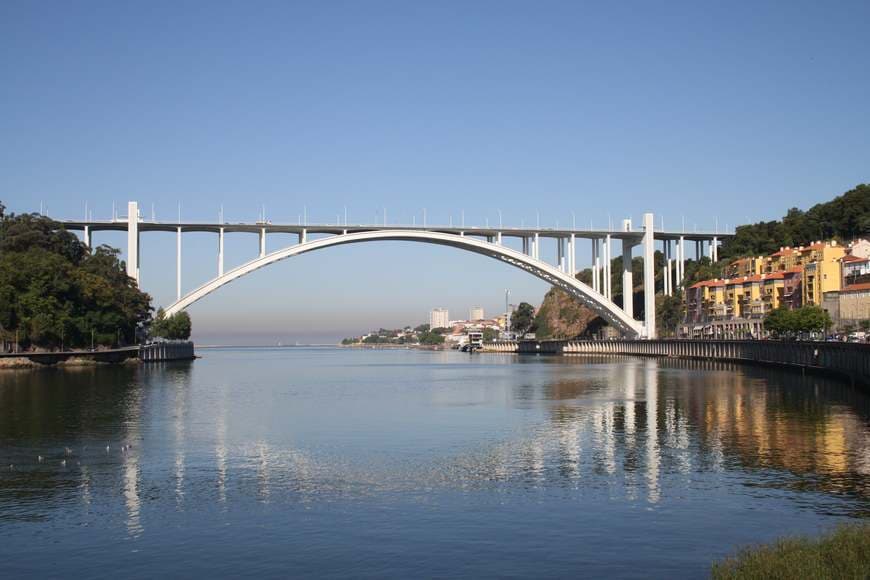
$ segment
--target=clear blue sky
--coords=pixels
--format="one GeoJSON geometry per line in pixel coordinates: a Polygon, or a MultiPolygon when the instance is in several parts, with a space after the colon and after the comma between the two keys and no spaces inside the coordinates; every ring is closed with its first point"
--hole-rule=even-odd
{"type": "MultiPolygon", "coordinates": [[[[389,220],[408,222],[426,206],[430,222],[457,219],[463,208],[469,224],[496,220],[499,208],[508,223],[533,222],[539,209],[543,225],[566,224],[574,210],[579,223],[603,223],[653,210],[674,227],[683,219],[702,228],[780,217],[789,206],[809,207],[870,179],[870,58],[866,43],[869,2],[439,2],[6,2],[0,3],[0,197],[12,211],[36,211],[42,201],[54,217],[81,217],[86,199],[97,217],[109,217],[113,201],[139,200],[148,215],[153,203],[158,217],[175,218],[179,200],[188,219],[216,218],[220,203],[230,221],[255,220],[262,203],[271,221],[294,221],[307,204],[310,221],[332,221],[346,204],[352,220],[370,221],[386,205],[389,220]]],[[[502,308],[504,288],[512,288],[513,299],[539,303],[547,285],[494,261],[444,248],[388,243],[346,247],[295,258],[236,282],[191,308],[200,341],[330,340],[375,326],[423,322],[430,307],[447,306],[456,318],[478,303],[491,313],[502,308]]],[[[144,237],[142,284],[162,305],[174,298],[174,238],[158,234],[144,237]]],[[[215,236],[197,235],[185,239],[185,289],[190,289],[215,275],[215,236]]],[[[228,267],[257,253],[254,236],[229,237],[228,267]]],[[[105,234],[96,240],[124,247],[123,237],[105,234]]]]}

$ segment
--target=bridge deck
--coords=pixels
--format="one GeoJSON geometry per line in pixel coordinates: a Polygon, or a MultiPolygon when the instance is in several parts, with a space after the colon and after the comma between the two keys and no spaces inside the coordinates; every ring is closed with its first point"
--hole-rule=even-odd
{"type": "MultiPolygon", "coordinates": [[[[485,237],[495,237],[500,233],[503,237],[528,238],[536,236],[547,238],[568,238],[572,235],[581,239],[599,239],[609,235],[612,239],[640,241],[643,235],[643,230],[626,231],[603,229],[572,229],[513,227],[487,227],[469,226],[463,227],[436,225],[423,226],[409,225],[379,225],[351,224],[347,225],[313,224],[304,225],[294,224],[224,222],[167,222],[139,221],[138,232],[158,231],[175,233],[180,228],[183,233],[194,232],[219,233],[222,228],[225,233],[244,233],[259,234],[265,229],[265,233],[313,234],[336,234],[391,230],[410,231],[427,231],[485,237]]],[[[91,231],[128,231],[127,219],[111,221],[98,221],[58,220],[67,230],[80,231],[87,227],[91,231]]],[[[682,237],[685,241],[710,241],[714,239],[722,240],[733,236],[733,234],[709,232],[683,232],[670,230],[654,231],[655,240],[678,240],[682,237]]]]}

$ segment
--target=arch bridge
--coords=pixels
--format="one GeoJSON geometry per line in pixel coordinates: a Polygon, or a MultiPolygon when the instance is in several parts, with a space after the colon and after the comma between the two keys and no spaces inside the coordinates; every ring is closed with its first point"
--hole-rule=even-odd
{"type": "Polygon", "coordinates": [[[718,243],[729,234],[655,230],[653,213],[644,213],[641,229],[633,229],[631,220],[623,220],[621,229],[615,230],[485,227],[363,225],[333,224],[273,224],[264,220],[253,223],[208,223],[147,221],[142,218],[137,202],[130,201],[126,217],[107,220],[60,220],[65,229],[82,232],[85,245],[91,247],[93,234],[98,231],[123,231],[127,233],[127,273],[139,284],[139,250],[141,233],[157,231],[176,233],[176,300],[164,310],[170,315],[180,311],[236,279],[269,265],[300,254],[345,244],[390,240],[436,244],[487,256],[518,268],[564,290],[595,311],[624,336],[630,338],[655,338],[655,244],[660,241],[664,255],[663,276],[663,291],[670,295],[684,278],[687,242],[695,242],[695,258],[707,253],[713,261],[717,260],[718,243]],[[217,276],[186,294],[182,294],[182,234],[191,232],[209,232],[217,235],[217,276]],[[634,319],[632,295],[624,292],[621,305],[612,301],[611,263],[616,239],[620,242],[622,257],[622,288],[633,288],[632,260],[634,247],[640,246],[643,260],[644,319],[634,319]],[[224,236],[235,231],[256,234],[259,239],[259,253],[256,258],[229,270],[224,270],[224,236]],[[577,279],[577,243],[584,238],[591,241],[592,284],[588,285],[577,279]],[[272,252],[266,252],[266,236],[274,233],[297,235],[297,243],[272,252]],[[556,252],[552,263],[542,258],[541,243],[546,237],[555,240],[556,252]],[[522,250],[513,249],[505,243],[507,238],[520,238],[522,250]]]}

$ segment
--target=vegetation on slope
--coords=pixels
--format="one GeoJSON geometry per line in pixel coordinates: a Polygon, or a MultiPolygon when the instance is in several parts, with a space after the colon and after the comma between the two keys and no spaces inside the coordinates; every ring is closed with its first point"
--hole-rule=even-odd
{"type": "Polygon", "coordinates": [[[72,234],[60,228],[56,222],[34,214],[6,215],[0,203],[0,339],[7,345],[17,340],[21,348],[79,348],[93,345],[114,345],[136,343],[137,329],[148,322],[151,314],[150,297],[138,289],[133,280],[126,275],[124,263],[119,259],[119,250],[103,245],[91,252],[72,234]]]}
{"type": "MultiPolygon", "coordinates": [[[[685,286],[699,281],[723,277],[723,267],[731,260],[746,256],[765,255],[778,251],[780,247],[805,245],[816,240],[836,238],[843,242],[870,234],[870,185],[862,184],[829,202],[818,204],[806,211],[792,208],[783,219],[741,226],[736,229],[735,236],[724,241],[719,251],[720,262],[714,263],[707,257],[687,260],[685,264],[685,286]]],[[[606,323],[592,311],[560,289],[552,288],[545,296],[534,323],[539,338],[569,338],[598,332],[606,323]]],[[[660,336],[668,336],[674,331],[682,315],[681,289],[676,289],[675,297],[657,297],[657,325],[660,336]]],[[[633,283],[633,299],[635,318],[642,318],[644,308],[642,290],[643,260],[636,256],[632,261],[633,283]]],[[[614,303],[622,305],[622,256],[611,260],[611,286],[614,303]]],[[[663,256],[660,252],[655,252],[656,291],[661,289],[663,256]]],[[[577,273],[577,279],[589,285],[592,281],[592,270],[587,268],[577,273]]]]}
{"type": "Polygon", "coordinates": [[[782,539],[772,544],[746,549],[734,556],[712,565],[712,577],[716,580],[742,580],[746,579],[785,580],[801,578],[848,580],[849,579],[862,580],[870,577],[870,524],[842,525],[833,532],[816,539],[800,537],[782,539]]]}
{"type": "Polygon", "coordinates": [[[724,241],[719,253],[720,259],[729,260],[747,256],[765,255],[778,251],[780,247],[806,245],[814,241],[836,238],[842,241],[848,241],[858,237],[870,234],[870,185],[862,184],[828,202],[818,204],[806,211],[795,208],[790,209],[782,219],[737,227],[734,238],[724,241]]]}

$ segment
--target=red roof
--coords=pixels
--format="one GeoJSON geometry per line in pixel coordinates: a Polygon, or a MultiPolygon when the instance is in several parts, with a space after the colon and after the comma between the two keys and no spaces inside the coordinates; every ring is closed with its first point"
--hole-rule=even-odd
{"type": "Polygon", "coordinates": [[[866,258],[863,258],[849,254],[842,257],[839,261],[846,262],[866,262],[870,259],[866,258]]]}
{"type": "Polygon", "coordinates": [[[779,251],[772,254],[770,255],[773,256],[777,256],[792,255],[797,254],[800,252],[796,249],[792,248],[783,248],[783,249],[779,251]]]}
{"type": "Polygon", "coordinates": [[[865,283],[861,283],[849,285],[845,286],[842,291],[846,292],[853,291],[870,290],[870,281],[865,283]]]}
{"type": "Polygon", "coordinates": [[[692,285],[691,288],[698,288],[707,287],[720,286],[724,285],[724,282],[720,280],[703,280],[705,281],[700,281],[692,285]]]}

